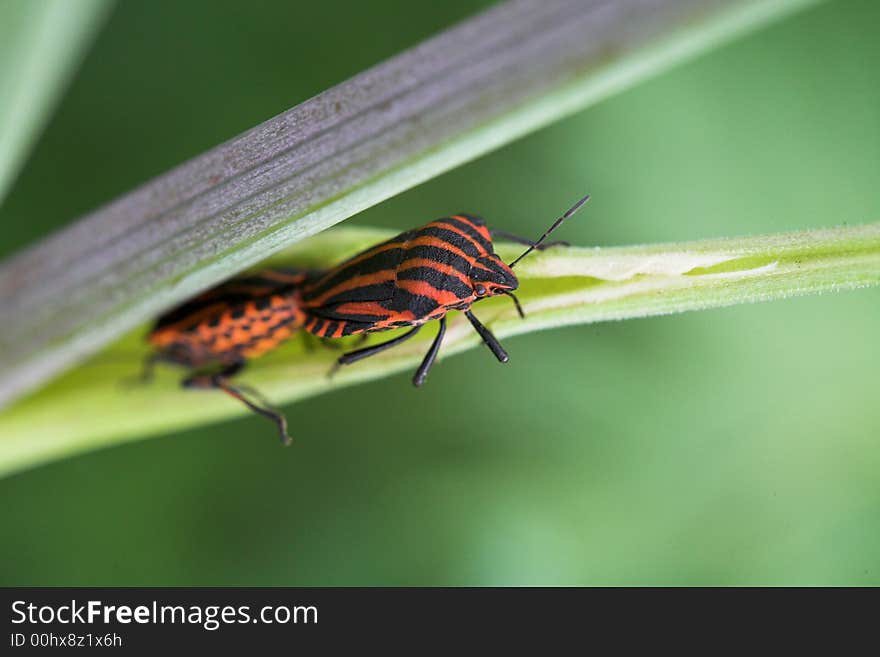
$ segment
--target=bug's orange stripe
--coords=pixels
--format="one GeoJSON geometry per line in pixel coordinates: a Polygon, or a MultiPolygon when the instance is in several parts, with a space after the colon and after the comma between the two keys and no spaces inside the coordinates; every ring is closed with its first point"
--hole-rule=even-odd
{"type": "Polygon", "coordinates": [[[473,257],[469,256],[463,251],[456,246],[434,236],[420,236],[408,242],[406,246],[432,246],[446,250],[465,259],[470,263],[474,261],[473,257]]]}
{"type": "Polygon", "coordinates": [[[459,215],[454,215],[455,218],[464,222],[471,226],[472,229],[476,231],[490,243],[492,242],[491,232],[485,224],[478,224],[467,217],[459,215]]]}
{"type": "Polygon", "coordinates": [[[395,271],[392,269],[385,269],[375,272],[353,277],[327,290],[320,295],[303,304],[307,307],[318,307],[322,305],[329,299],[343,292],[366,286],[392,282],[395,277],[395,271]]]}
{"type": "MultiPolygon", "coordinates": [[[[427,225],[430,227],[438,228],[455,233],[468,240],[476,249],[482,253],[486,253],[485,247],[477,241],[469,234],[451,222],[447,222],[441,219],[427,225]]],[[[452,218],[459,220],[471,226],[475,231],[479,228],[467,219],[467,218],[453,214],[452,218]]]]}
{"type": "Polygon", "coordinates": [[[462,300],[454,293],[444,290],[438,290],[425,281],[411,280],[400,280],[397,285],[402,289],[413,294],[424,296],[432,299],[442,306],[453,304],[462,300]]]}
{"type": "Polygon", "coordinates": [[[283,341],[290,336],[292,331],[290,327],[285,326],[277,328],[270,336],[254,342],[246,348],[242,350],[242,355],[253,358],[260,355],[278,346],[283,341]]]}
{"type": "Polygon", "coordinates": [[[357,301],[344,303],[335,308],[335,312],[341,315],[372,315],[386,318],[391,315],[390,311],[380,305],[379,303],[371,301],[357,301]]]}
{"type": "Polygon", "coordinates": [[[478,262],[474,262],[473,266],[471,267],[476,267],[484,271],[492,273],[496,273],[494,270],[478,262]]]}

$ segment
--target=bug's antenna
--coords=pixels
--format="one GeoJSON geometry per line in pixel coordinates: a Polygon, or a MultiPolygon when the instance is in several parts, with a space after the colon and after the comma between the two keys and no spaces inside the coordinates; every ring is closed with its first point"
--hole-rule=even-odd
{"type": "Polygon", "coordinates": [[[540,246],[546,239],[551,234],[567,219],[575,213],[590,199],[589,194],[578,201],[551,225],[536,242],[533,243],[527,250],[508,265],[512,268],[527,255],[540,246]]]}

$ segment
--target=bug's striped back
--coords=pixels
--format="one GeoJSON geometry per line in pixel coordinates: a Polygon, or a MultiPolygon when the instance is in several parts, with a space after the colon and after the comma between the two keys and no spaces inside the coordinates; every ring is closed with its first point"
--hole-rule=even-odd
{"type": "Polygon", "coordinates": [[[417,325],[442,316],[450,309],[467,307],[475,300],[471,272],[478,260],[493,253],[491,236],[483,220],[477,217],[462,214],[439,219],[415,230],[408,231],[357,255],[305,286],[302,295],[302,306],[311,316],[305,325],[306,330],[324,337],[339,337],[356,333],[380,331],[401,326],[417,325]]]}

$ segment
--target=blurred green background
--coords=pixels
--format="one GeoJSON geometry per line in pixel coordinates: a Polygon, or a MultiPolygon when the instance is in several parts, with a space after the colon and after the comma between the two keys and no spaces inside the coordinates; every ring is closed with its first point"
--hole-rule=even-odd
{"type": "MultiPolygon", "coordinates": [[[[645,320],[570,328],[509,339],[510,364],[502,368],[482,349],[440,362],[425,389],[413,390],[408,373],[288,406],[298,444],[280,450],[261,419],[252,417],[89,454],[0,480],[0,585],[177,585],[880,584],[880,404],[878,400],[880,289],[645,320]]],[[[576,244],[617,245],[763,233],[880,220],[880,3],[844,0],[828,3],[708,54],[571,118],[371,209],[350,221],[403,229],[455,210],[479,213],[506,230],[532,235],[582,193],[593,193],[591,208],[563,231],[576,244]]],[[[488,2],[409,3],[399,0],[307,2],[119,2],[94,44],[0,212],[0,255],[7,255],[99,204],[475,12],[488,2]]]]}

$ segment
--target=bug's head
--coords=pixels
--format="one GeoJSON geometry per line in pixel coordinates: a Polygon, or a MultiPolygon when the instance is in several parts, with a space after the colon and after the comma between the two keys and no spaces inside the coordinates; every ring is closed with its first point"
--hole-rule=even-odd
{"type": "Polygon", "coordinates": [[[513,300],[520,316],[525,317],[520,304],[513,291],[518,288],[519,283],[518,279],[510,267],[495,254],[491,253],[478,258],[471,267],[470,276],[475,301],[497,295],[507,295],[513,300]]]}
{"type": "Polygon", "coordinates": [[[502,294],[509,296],[514,302],[520,316],[524,318],[524,313],[518,299],[512,292],[518,288],[519,282],[512,269],[518,262],[533,251],[541,248],[548,236],[554,232],[562,223],[584,205],[590,199],[589,195],[581,199],[560,217],[534,242],[518,257],[507,265],[494,253],[483,256],[476,260],[470,271],[470,276],[476,300],[502,294]]]}
{"type": "Polygon", "coordinates": [[[482,256],[475,261],[470,271],[470,277],[475,297],[479,299],[502,294],[507,294],[518,288],[519,282],[511,268],[499,258],[495,253],[482,256]]]}

